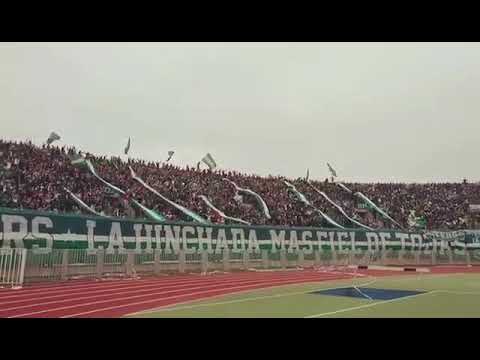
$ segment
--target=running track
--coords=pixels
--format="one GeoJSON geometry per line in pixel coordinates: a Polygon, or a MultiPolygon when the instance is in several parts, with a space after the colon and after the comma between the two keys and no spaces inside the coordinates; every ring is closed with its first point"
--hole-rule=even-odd
{"type": "MultiPolygon", "coordinates": [[[[0,318],[43,317],[53,318],[66,317],[118,317],[140,311],[178,303],[207,298],[237,292],[282,285],[333,280],[350,278],[353,276],[342,273],[328,273],[311,270],[302,271],[248,272],[204,276],[194,275],[177,275],[160,278],[152,277],[135,280],[75,281],[30,286],[18,290],[0,289],[0,318]]],[[[401,275],[416,274],[415,272],[401,273],[390,271],[377,271],[369,270],[362,273],[374,276],[401,275]]],[[[462,269],[446,269],[433,272],[472,272],[463,267],[462,269]]],[[[478,268],[471,270],[478,273],[478,268]]]]}

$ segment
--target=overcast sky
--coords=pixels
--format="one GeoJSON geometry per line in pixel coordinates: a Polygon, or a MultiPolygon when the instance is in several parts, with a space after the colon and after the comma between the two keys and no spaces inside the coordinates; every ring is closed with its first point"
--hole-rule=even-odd
{"type": "Polygon", "coordinates": [[[131,156],[152,160],[166,160],[168,150],[175,150],[173,162],[180,165],[193,165],[209,151],[215,158],[219,167],[264,175],[304,176],[309,167],[311,178],[322,179],[328,175],[327,162],[333,165],[342,181],[406,181],[410,182],[480,180],[480,44],[426,43],[147,43],[53,43],[0,43],[0,138],[31,141],[41,145],[53,130],[62,136],[61,144],[71,144],[96,154],[120,155],[130,135],[132,139],[131,156]]]}

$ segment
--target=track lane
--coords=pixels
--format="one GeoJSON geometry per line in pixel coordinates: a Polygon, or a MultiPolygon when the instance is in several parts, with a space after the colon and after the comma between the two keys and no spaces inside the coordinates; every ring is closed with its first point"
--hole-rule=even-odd
{"type": "Polygon", "coordinates": [[[224,277],[220,280],[214,277],[190,284],[170,284],[170,288],[166,288],[163,283],[146,290],[140,294],[136,289],[126,290],[121,294],[112,293],[92,296],[87,299],[83,296],[68,298],[64,301],[48,302],[39,302],[35,297],[31,298],[31,303],[27,305],[24,301],[16,308],[15,303],[11,303],[12,306],[0,310],[0,317],[25,316],[41,317],[45,316],[50,317],[57,317],[65,314],[66,310],[81,309],[86,308],[86,311],[92,310],[92,306],[97,307],[106,304],[109,306],[124,305],[134,302],[134,303],[141,302],[148,300],[148,303],[163,299],[164,296],[176,298],[180,296],[183,297],[193,292],[204,291],[208,294],[210,290],[221,289],[222,291],[239,286],[259,286],[263,287],[273,283],[275,284],[284,282],[291,283],[309,281],[318,281],[333,280],[341,278],[339,275],[329,275],[312,272],[301,274],[265,274],[251,273],[249,277],[224,277]]]}

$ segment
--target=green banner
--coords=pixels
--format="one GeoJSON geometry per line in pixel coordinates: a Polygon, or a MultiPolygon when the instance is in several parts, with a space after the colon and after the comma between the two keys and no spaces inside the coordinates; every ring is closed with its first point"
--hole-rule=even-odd
{"type": "Polygon", "coordinates": [[[148,221],[137,221],[133,219],[125,219],[51,213],[0,208],[0,247],[53,248],[63,249],[74,248],[93,249],[101,247],[110,251],[128,249],[145,250],[162,249],[169,252],[181,249],[194,252],[201,248],[212,252],[227,248],[234,252],[268,250],[274,252],[284,249],[291,252],[300,249],[307,253],[316,250],[344,250],[417,249],[445,249],[454,241],[457,248],[480,248],[480,232],[468,231],[420,233],[385,229],[372,231],[357,229],[336,230],[310,227],[251,226],[241,225],[221,225],[190,223],[167,223],[161,224],[148,221]]]}

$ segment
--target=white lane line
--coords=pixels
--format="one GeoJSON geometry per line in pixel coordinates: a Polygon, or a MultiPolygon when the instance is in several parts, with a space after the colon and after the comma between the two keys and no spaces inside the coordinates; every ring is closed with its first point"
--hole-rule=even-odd
{"type": "MultiPolygon", "coordinates": [[[[140,314],[144,315],[149,313],[174,311],[187,309],[191,309],[199,307],[204,307],[221,305],[244,302],[260,300],[264,299],[275,298],[298,295],[303,294],[309,294],[314,289],[306,291],[286,293],[282,293],[278,294],[247,298],[221,302],[214,303],[196,304],[188,306],[182,306],[178,307],[177,304],[172,305],[168,305],[164,308],[159,308],[155,310],[149,310],[137,313],[131,314],[129,315],[136,315],[140,314]]],[[[330,288],[321,288],[317,290],[328,290],[340,288],[338,286],[330,288]]],[[[375,282],[375,280],[372,281],[365,284],[358,285],[361,286],[366,286],[371,284],[375,282]]],[[[268,289],[267,287],[263,289],[268,289]]],[[[224,294],[220,296],[225,296],[224,294]]]]}
{"type": "MultiPolygon", "coordinates": [[[[86,303],[81,303],[69,306],[54,308],[46,309],[41,311],[37,311],[29,313],[18,314],[10,317],[14,318],[15,317],[28,316],[68,309],[104,303],[115,302],[137,298],[146,297],[165,294],[166,293],[176,292],[182,290],[172,290],[174,291],[160,292],[126,297],[120,298],[113,298],[105,300],[86,303]]],[[[282,278],[275,278],[259,279],[235,281],[227,283],[216,284],[214,283],[206,287],[212,287],[224,285],[234,284],[251,283],[247,286],[258,284],[268,283],[274,281],[297,281],[304,278],[294,277],[289,277],[285,278],[281,277],[282,278]]],[[[306,277],[305,280],[307,279],[314,280],[318,279],[318,275],[314,277],[306,277]]],[[[205,284],[199,287],[189,288],[192,289],[196,289],[205,288],[205,284]]],[[[162,300],[158,298],[147,302],[162,300]]],[[[124,306],[129,306],[132,304],[128,304],[124,306]]]]}
{"type": "Polygon", "coordinates": [[[425,295],[432,294],[440,292],[441,291],[435,290],[429,292],[421,294],[417,294],[403,297],[384,301],[380,301],[373,303],[368,304],[354,307],[347,308],[329,312],[306,316],[303,318],[315,318],[342,313],[360,309],[367,308],[383,304],[395,302],[404,300],[408,299],[425,295]]]}

